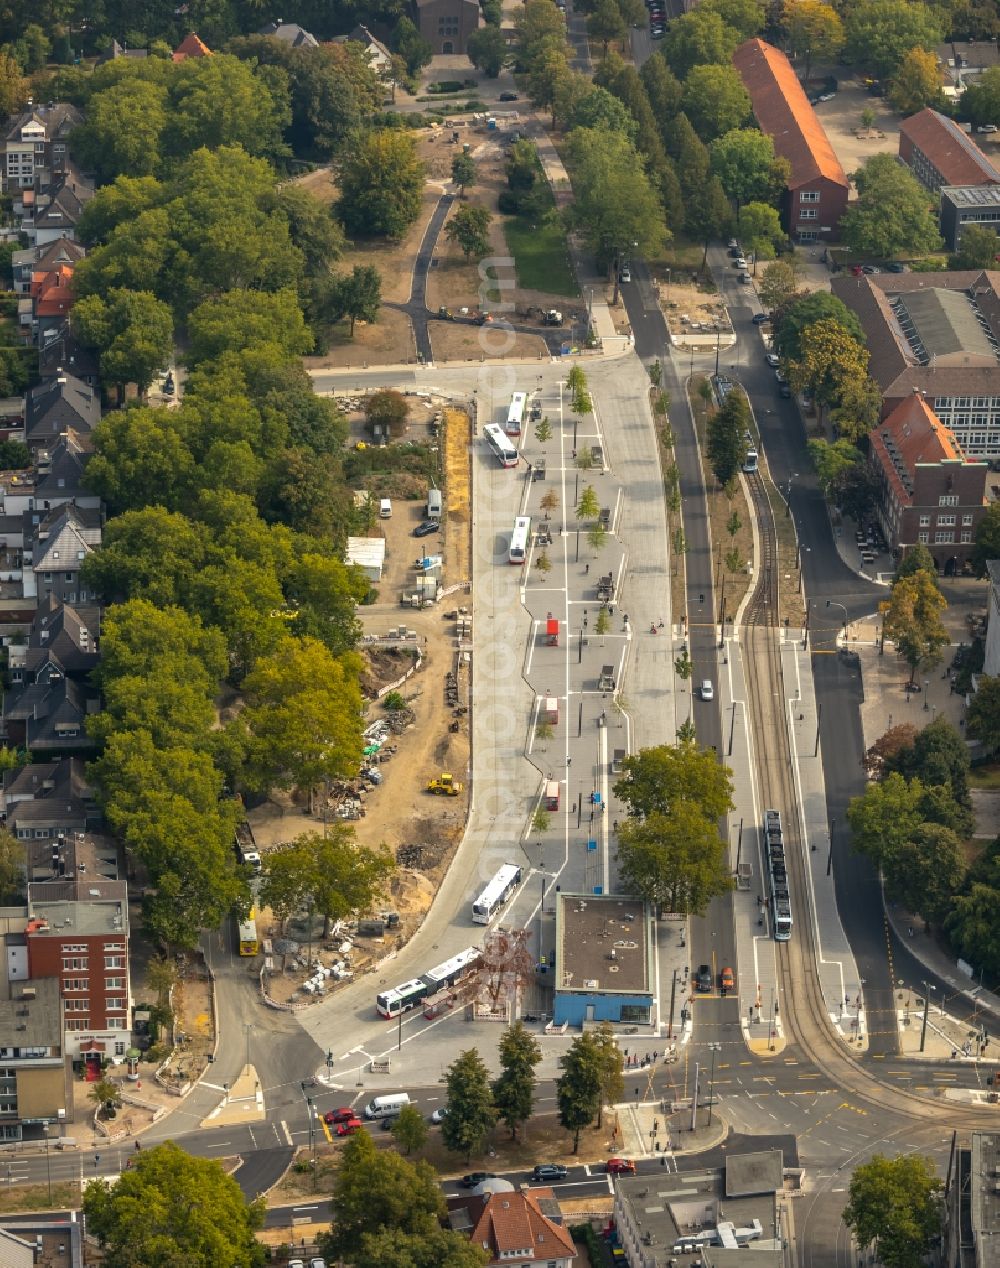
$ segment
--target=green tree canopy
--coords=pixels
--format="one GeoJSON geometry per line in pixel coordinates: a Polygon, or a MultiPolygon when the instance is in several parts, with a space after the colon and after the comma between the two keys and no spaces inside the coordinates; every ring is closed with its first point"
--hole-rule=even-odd
{"type": "Polygon", "coordinates": [[[786,360],[789,380],[798,392],[807,390],[821,407],[826,407],[839,400],[845,384],[867,377],[869,355],[867,347],[855,339],[850,329],[833,318],[822,318],[804,327],[799,338],[799,357],[786,360]]]}
{"type": "Polygon", "coordinates": [[[843,1221],[853,1232],[859,1246],[865,1247],[874,1241],[879,1261],[888,1268],[912,1268],[921,1263],[940,1233],[941,1219],[941,1182],[937,1177],[932,1159],[918,1154],[903,1154],[891,1159],[877,1153],[869,1162],[858,1165],[854,1170],[849,1188],[849,1201],[842,1214],[843,1221]]]}
{"type": "MultiPolygon", "coordinates": [[[[862,168],[851,176],[858,188],[858,198],[847,210],[842,220],[842,232],[850,250],[858,254],[891,258],[899,254],[918,255],[940,249],[941,243],[933,201],[911,172],[891,154],[877,154],[868,159],[862,168]]],[[[918,6],[906,5],[913,12],[918,6]]],[[[884,0],[872,0],[877,5],[884,0]]]]}
{"type": "Polygon", "coordinates": [[[939,107],[943,102],[940,74],[935,53],[916,47],[909,50],[902,60],[891,82],[888,97],[893,109],[904,115],[913,114],[928,106],[939,107]]]}
{"type": "Polygon", "coordinates": [[[733,786],[731,769],[719,763],[714,752],[686,744],[647,747],[625,759],[623,777],[614,787],[614,795],[626,803],[632,816],[642,818],[657,812],[668,814],[672,806],[681,800],[693,801],[708,820],[716,821],[733,808],[732,799],[733,786]]]}
{"type": "MultiPolygon", "coordinates": [[[[733,130],[739,129],[749,119],[751,112],[749,95],[737,70],[731,66],[711,63],[692,67],[685,78],[682,96],[682,108],[700,138],[707,143],[733,130]]],[[[701,10],[695,10],[684,17],[694,16],[701,10]]]]}
{"type": "Polygon", "coordinates": [[[578,1153],[580,1132],[597,1118],[600,1108],[602,1086],[605,1075],[605,1061],[601,1048],[593,1034],[586,1032],[574,1038],[568,1051],[558,1059],[563,1072],[557,1082],[556,1091],[560,1123],[564,1129],[573,1134],[573,1153],[578,1153]]]}
{"type": "Polygon", "coordinates": [[[714,412],[708,420],[706,453],[716,479],[722,487],[726,487],[736,478],[746,458],[747,447],[746,434],[750,421],[750,412],[746,398],[741,390],[732,390],[727,396],[721,407],[714,412]]]}
{"type": "Polygon", "coordinates": [[[574,187],[573,219],[597,255],[606,260],[617,252],[635,249],[644,254],[654,254],[665,241],[666,233],[659,201],[635,150],[623,135],[599,133],[591,129],[577,128],[569,136],[567,149],[574,187]]]}
{"type": "Polygon", "coordinates": [[[463,1052],[451,1063],[441,1081],[445,1084],[448,1113],[442,1121],[442,1138],[447,1148],[465,1155],[467,1163],[473,1154],[481,1152],[488,1134],[495,1124],[497,1115],[493,1100],[489,1071],[474,1047],[463,1052]]]}
{"type": "Polygon", "coordinates": [[[487,207],[471,203],[463,203],[455,211],[450,219],[445,232],[447,237],[458,244],[467,260],[472,256],[482,256],[490,249],[489,230],[492,219],[492,214],[487,207]]]}
{"type": "Polygon", "coordinates": [[[783,184],[786,176],[784,160],[780,163],[776,158],[771,137],[755,129],[735,129],[725,133],[712,142],[710,149],[711,169],[719,178],[725,191],[738,208],[750,201],[771,202],[783,184]]]}
{"type": "Polygon", "coordinates": [[[417,158],[415,139],[405,131],[389,129],[373,131],[363,135],[343,156],[339,171],[340,197],[337,210],[349,235],[360,237],[382,236],[392,239],[400,239],[419,216],[425,175],[424,165],[417,158]]]}
{"type": "Polygon", "coordinates": [[[620,99],[611,92],[601,86],[593,86],[575,105],[568,122],[570,127],[579,127],[619,133],[632,143],[637,143],[638,123],[620,99]]]}
{"type": "Polygon", "coordinates": [[[89,1233],[99,1241],[107,1268],[177,1268],[184,1263],[211,1263],[224,1268],[246,1268],[266,1263],[266,1250],[254,1235],[264,1224],[264,1199],[248,1204],[234,1178],[226,1174],[218,1161],[192,1157],[170,1141],[137,1154],[131,1167],[112,1184],[99,1180],[87,1185],[83,1205],[89,1233]]]}
{"type": "Polygon", "coordinates": [[[795,296],[772,315],[772,320],[777,350],[788,362],[802,359],[803,337],[805,330],[814,323],[831,318],[844,328],[859,345],[866,345],[866,339],[857,316],[840,300],[828,292],[816,291],[795,296]]]}
{"type": "Polygon", "coordinates": [[[640,820],[630,817],[619,826],[617,854],[622,875],[631,890],[640,894],[660,910],[704,916],[709,900],[731,890],[732,884],[725,843],[719,836],[717,827],[692,800],[683,799],[674,803],[668,815],[657,811],[640,820]]]}
{"type": "Polygon", "coordinates": [[[783,8],[783,24],[787,32],[789,48],[794,55],[805,59],[804,80],[809,80],[812,65],[814,61],[829,63],[837,61],[845,40],[844,27],[837,9],[821,0],[785,0],[783,8]]]}
{"type": "Polygon", "coordinates": [[[979,741],[988,753],[996,752],[1000,745],[1000,677],[980,676],[977,681],[977,689],[967,711],[967,732],[970,737],[979,741]]]}
{"type": "Polygon", "coordinates": [[[995,269],[997,257],[1000,252],[1000,238],[994,230],[982,226],[968,225],[964,227],[958,252],[952,259],[951,264],[955,269],[995,269]]]}
{"type": "Polygon", "coordinates": [[[993,125],[1000,127],[1000,67],[990,67],[974,79],[964,91],[960,100],[960,108],[963,117],[967,117],[977,126],[993,125]]]}
{"type": "Polygon", "coordinates": [[[921,571],[899,581],[894,585],[889,600],[880,603],[880,610],[883,614],[883,633],[895,643],[897,651],[910,667],[911,679],[920,666],[932,667],[940,663],[943,649],[950,640],[941,618],[947,603],[938,588],[936,578],[931,574],[921,571]]]}
{"type": "Polygon", "coordinates": [[[535,1068],[541,1060],[541,1050],[533,1035],[527,1030],[522,1021],[518,1020],[501,1034],[499,1046],[501,1073],[492,1085],[493,1101],[500,1118],[510,1130],[512,1139],[517,1139],[518,1133],[533,1115],[536,1079],[535,1068]]]}
{"type": "Polygon", "coordinates": [[[906,0],[868,0],[867,4],[855,6],[846,12],[844,24],[845,37],[844,56],[849,65],[866,68],[880,78],[890,78],[895,74],[906,55],[912,48],[935,49],[941,42],[944,34],[938,12],[928,6],[910,3],[906,0]]]}
{"type": "Polygon", "coordinates": [[[974,548],[970,559],[978,577],[986,576],[986,565],[989,560],[1000,559],[1000,502],[994,501],[988,507],[976,530],[974,548]]]}
{"type": "Polygon", "coordinates": [[[105,299],[93,294],[78,301],[73,312],[74,329],[82,342],[99,350],[101,378],[116,387],[120,406],[124,401],[127,384],[135,383],[140,396],[145,396],[157,372],[168,364],[173,350],[173,326],[170,308],[151,293],[111,289],[105,299]]]}
{"type": "Polygon", "coordinates": [[[496,79],[500,74],[510,55],[506,38],[498,27],[491,25],[486,25],[470,34],[467,44],[467,53],[473,65],[484,71],[488,78],[496,79]]]}
{"type": "Polygon", "coordinates": [[[740,41],[739,32],[728,25],[719,13],[698,6],[672,21],[661,47],[662,55],[673,74],[682,82],[686,81],[690,71],[696,66],[710,64],[729,67],[734,50],[740,41]]]}

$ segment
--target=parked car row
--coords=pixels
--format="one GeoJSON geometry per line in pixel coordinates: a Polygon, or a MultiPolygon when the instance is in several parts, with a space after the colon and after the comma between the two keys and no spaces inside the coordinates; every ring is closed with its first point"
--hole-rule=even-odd
{"type": "MultiPolygon", "coordinates": [[[[712,971],[708,963],[703,963],[699,967],[695,976],[695,986],[697,991],[701,993],[709,993],[713,990],[714,982],[712,971]]],[[[719,982],[720,994],[725,997],[735,990],[735,977],[733,969],[728,966],[724,966],[719,973],[719,982]]]]}
{"type": "Polygon", "coordinates": [[[653,39],[659,39],[665,35],[666,27],[666,18],[664,0],[645,0],[646,6],[649,11],[650,34],[653,39]]]}

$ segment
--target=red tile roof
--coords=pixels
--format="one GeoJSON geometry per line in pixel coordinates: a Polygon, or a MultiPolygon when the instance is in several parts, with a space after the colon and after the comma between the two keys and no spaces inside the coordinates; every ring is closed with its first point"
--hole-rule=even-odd
{"type": "Polygon", "coordinates": [[[1000,172],[972,139],[952,120],[928,107],[904,120],[900,126],[900,143],[905,136],[924,155],[942,177],[946,185],[975,185],[1000,183],[1000,172]]]}
{"type": "Polygon", "coordinates": [[[552,1198],[552,1189],[536,1188],[527,1190],[487,1194],[462,1200],[473,1223],[469,1241],[487,1250],[492,1262],[520,1254],[543,1263],[551,1259],[572,1259],[575,1255],[574,1243],[567,1230],[546,1217],[539,1207],[538,1198],[552,1198]]]}
{"type": "Polygon", "coordinates": [[[758,38],[747,41],[734,51],[733,61],[751,98],[754,114],[762,131],[772,137],[776,154],[791,164],[790,189],[824,178],[847,188],[848,179],[788,59],[782,52],[758,38]]]}
{"type": "Polygon", "coordinates": [[[172,59],[175,63],[180,62],[190,57],[202,57],[211,56],[212,52],[196,34],[192,32],[187,35],[172,55],[172,59]]]}
{"type": "Polygon", "coordinates": [[[952,432],[942,424],[921,394],[914,393],[902,401],[869,436],[869,442],[894,490],[901,505],[912,505],[912,495],[899,469],[902,464],[912,488],[915,469],[918,465],[935,464],[947,461],[964,461],[964,456],[952,432]]]}
{"type": "Polygon", "coordinates": [[[34,317],[57,316],[68,312],[74,301],[71,285],[73,270],[70,265],[62,265],[56,269],[44,272],[33,273],[31,283],[31,295],[34,302],[34,317]]]}

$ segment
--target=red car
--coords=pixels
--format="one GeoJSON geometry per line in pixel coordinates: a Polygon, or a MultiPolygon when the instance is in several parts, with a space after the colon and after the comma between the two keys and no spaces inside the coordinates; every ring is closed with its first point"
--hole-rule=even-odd
{"type": "Polygon", "coordinates": [[[720,978],[721,994],[725,996],[734,990],[735,983],[733,970],[729,967],[724,967],[721,972],[720,978]]]}
{"type": "Polygon", "coordinates": [[[336,1109],[327,1111],[323,1116],[326,1123],[331,1125],[345,1122],[357,1117],[355,1110],[349,1107],[341,1107],[336,1109]]]}
{"type": "Polygon", "coordinates": [[[616,1175],[623,1174],[634,1175],[637,1171],[633,1160],[617,1157],[613,1157],[608,1159],[606,1166],[607,1173],[610,1175],[616,1175]]]}
{"type": "Polygon", "coordinates": [[[355,1117],[353,1117],[340,1123],[337,1127],[337,1137],[343,1137],[353,1134],[363,1128],[363,1123],[355,1117]]]}

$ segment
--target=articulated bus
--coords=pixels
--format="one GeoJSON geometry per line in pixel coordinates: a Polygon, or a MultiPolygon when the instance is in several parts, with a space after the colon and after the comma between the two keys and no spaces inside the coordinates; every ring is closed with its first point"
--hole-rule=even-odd
{"type": "Polygon", "coordinates": [[[376,1012],[384,1018],[392,1019],[422,1003],[428,997],[453,984],[475,968],[481,956],[481,950],[476,947],[471,947],[430,970],[418,979],[413,979],[385,992],[379,993],[376,998],[376,1012]]]}
{"type": "Polygon", "coordinates": [[[520,392],[514,392],[508,411],[505,430],[509,436],[519,436],[521,432],[524,413],[526,405],[526,393],[520,392]]]}
{"type": "Polygon", "coordinates": [[[522,565],[526,560],[530,538],[530,518],[526,516],[519,516],[515,520],[509,546],[508,558],[511,565],[522,565]]]}
{"type": "Polygon", "coordinates": [[[237,922],[239,951],[240,956],[251,957],[256,956],[259,951],[259,943],[256,922],[256,914],[255,909],[251,908],[246,920],[237,922]]]}
{"type": "Polygon", "coordinates": [[[475,923],[489,924],[493,916],[505,906],[514,893],[522,878],[522,869],[512,864],[503,865],[472,905],[472,918],[475,923]]]}
{"type": "Polygon", "coordinates": [[[484,429],[484,435],[488,445],[503,467],[508,468],[516,467],[519,460],[518,451],[508,438],[503,429],[494,424],[487,424],[484,429]]]}

